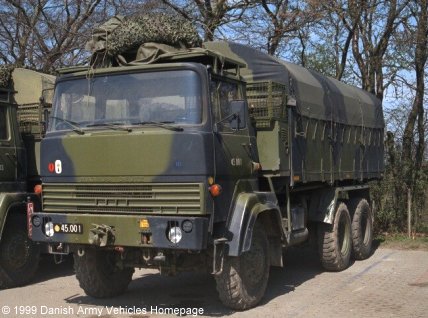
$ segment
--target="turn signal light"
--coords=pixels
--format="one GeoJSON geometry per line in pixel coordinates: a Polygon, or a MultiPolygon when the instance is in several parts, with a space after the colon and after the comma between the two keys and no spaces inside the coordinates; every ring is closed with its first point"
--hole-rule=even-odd
{"type": "Polygon", "coordinates": [[[218,184],[214,184],[209,187],[209,190],[212,196],[215,197],[219,196],[222,192],[222,187],[218,184]]]}
{"type": "Polygon", "coordinates": [[[209,177],[208,179],[208,183],[210,186],[214,184],[214,178],[213,177],[209,177]]]}
{"type": "Polygon", "coordinates": [[[41,195],[42,191],[42,186],[40,184],[36,184],[38,185],[35,185],[34,189],[34,193],[37,195],[41,195]]]}

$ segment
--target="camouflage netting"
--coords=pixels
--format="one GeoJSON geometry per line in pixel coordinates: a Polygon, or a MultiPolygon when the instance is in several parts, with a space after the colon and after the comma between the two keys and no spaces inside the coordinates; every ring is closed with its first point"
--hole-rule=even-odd
{"type": "Polygon", "coordinates": [[[11,76],[14,69],[14,66],[10,65],[0,65],[0,88],[8,88],[10,84],[11,76]]]}
{"type": "Polygon", "coordinates": [[[201,45],[201,40],[195,28],[190,22],[179,16],[162,13],[151,13],[146,15],[133,16],[126,18],[119,16],[114,17],[95,30],[91,41],[89,41],[86,47],[94,53],[106,50],[109,56],[116,56],[137,49],[141,44],[149,42],[163,43],[175,47],[195,47],[201,45]]]}

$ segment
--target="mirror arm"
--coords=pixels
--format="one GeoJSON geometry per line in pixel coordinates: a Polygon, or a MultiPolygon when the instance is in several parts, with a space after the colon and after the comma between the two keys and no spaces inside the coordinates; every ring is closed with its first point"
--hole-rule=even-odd
{"type": "Polygon", "coordinates": [[[227,120],[231,119],[235,119],[240,116],[239,115],[236,111],[236,113],[233,113],[227,116],[219,121],[215,123],[215,127],[216,126],[221,123],[222,123],[227,120]]]}

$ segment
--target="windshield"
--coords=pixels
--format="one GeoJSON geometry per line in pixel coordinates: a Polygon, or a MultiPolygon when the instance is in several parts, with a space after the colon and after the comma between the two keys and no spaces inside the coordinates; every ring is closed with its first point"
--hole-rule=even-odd
{"type": "Polygon", "coordinates": [[[201,89],[200,81],[196,72],[188,70],[173,71],[104,75],[87,78],[72,79],[60,82],[56,85],[52,116],[49,127],[49,131],[67,130],[74,130],[104,126],[121,125],[125,126],[140,125],[147,123],[159,123],[183,125],[193,125],[202,123],[201,89]]]}

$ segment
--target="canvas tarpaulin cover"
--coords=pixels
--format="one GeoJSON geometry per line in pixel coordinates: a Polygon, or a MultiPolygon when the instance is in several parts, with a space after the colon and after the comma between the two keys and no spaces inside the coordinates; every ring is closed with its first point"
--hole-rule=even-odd
{"type": "Polygon", "coordinates": [[[273,81],[286,85],[288,94],[296,99],[298,111],[303,115],[308,117],[350,125],[374,128],[384,128],[384,123],[381,102],[373,95],[359,88],[345,84],[337,80],[320,74],[297,65],[280,60],[256,49],[243,45],[231,42],[219,41],[217,42],[204,42],[203,47],[220,53],[245,64],[247,66],[241,69],[241,74],[247,82],[273,81]]]}

